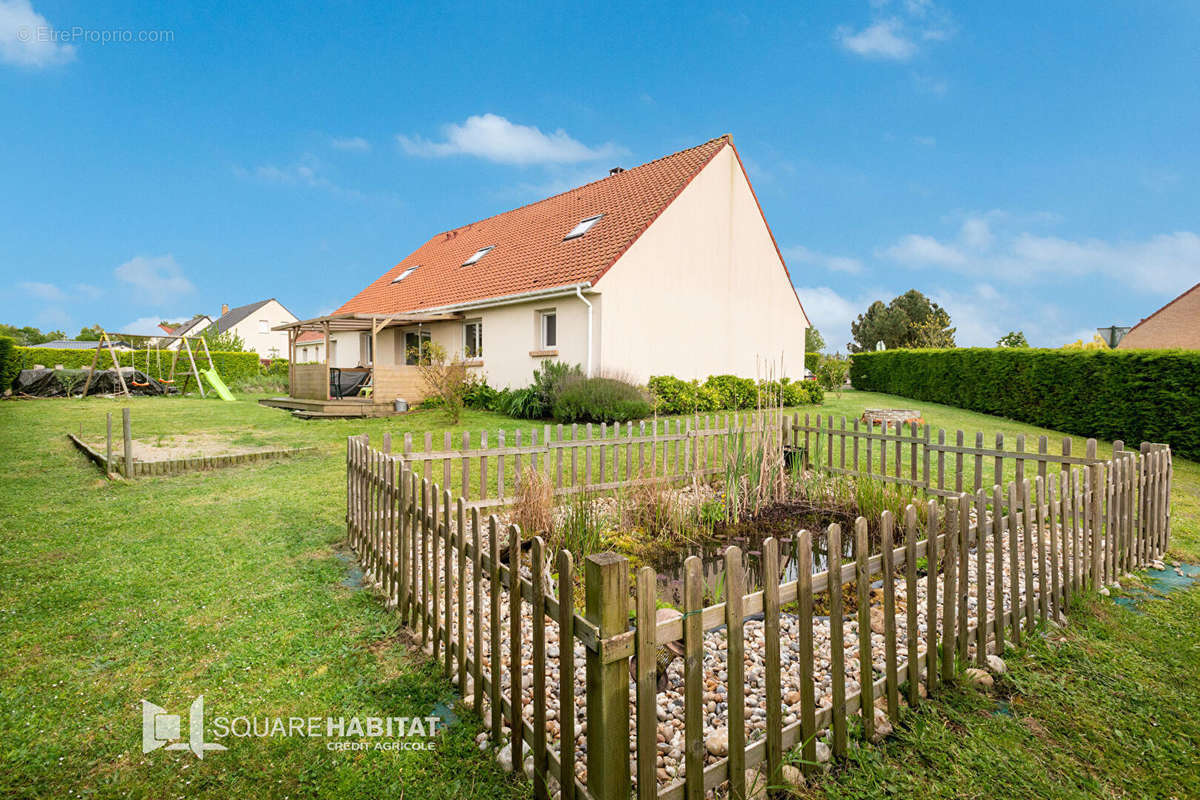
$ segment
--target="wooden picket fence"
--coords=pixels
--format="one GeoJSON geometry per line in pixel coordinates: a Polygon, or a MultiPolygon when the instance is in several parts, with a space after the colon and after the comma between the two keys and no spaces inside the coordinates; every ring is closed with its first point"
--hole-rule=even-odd
{"type": "MultiPolygon", "coordinates": [[[[830,415],[792,415],[783,419],[785,441],[805,452],[808,465],[828,473],[863,476],[889,484],[914,487],[930,495],[946,497],[1005,483],[1008,465],[1014,467],[1013,478],[1019,486],[1028,471],[1033,471],[1046,482],[1051,464],[1063,471],[1100,462],[1095,439],[1087,440],[1083,456],[1072,454],[1072,437],[1063,437],[1057,441],[1057,452],[1052,451],[1050,438],[1043,435],[1036,438],[1036,450],[1027,446],[1027,438],[1023,433],[1012,438],[1012,448],[1006,447],[1005,435],[997,433],[990,448],[983,432],[954,431],[952,443],[948,431],[914,423],[899,424],[874,422],[830,415]]],[[[1115,445],[1119,450],[1124,444],[1116,441],[1115,445]]]]}
{"type": "Polygon", "coordinates": [[[781,435],[786,445],[804,454],[806,464],[827,473],[860,476],[942,497],[1006,483],[1006,477],[1020,484],[1027,472],[1046,480],[1051,467],[1063,471],[1100,462],[1095,440],[1088,440],[1083,455],[1074,455],[1071,436],[1052,443],[1046,435],[1029,442],[1023,433],[1006,442],[1004,434],[996,434],[989,447],[982,432],[948,431],[918,424],[886,425],[842,417],[789,413],[773,410],[646,420],[637,423],[530,427],[507,430],[434,434],[428,431],[419,442],[408,432],[397,444],[405,466],[464,499],[468,507],[499,508],[515,502],[519,480],[526,468],[542,472],[551,482],[556,495],[614,490],[642,481],[679,482],[721,474],[733,437],[742,432],[754,438],[768,431],[781,435]]]}
{"type": "Polygon", "coordinates": [[[411,433],[405,433],[398,447],[408,468],[461,496],[469,507],[494,508],[513,503],[520,477],[526,468],[542,471],[551,481],[556,495],[610,490],[643,482],[679,482],[723,472],[726,454],[734,436],[758,437],[765,430],[779,431],[783,426],[783,411],[770,410],[608,424],[547,425],[509,430],[462,432],[457,438],[447,430],[440,438],[440,449],[432,432],[425,433],[422,442],[415,442],[411,433]]]}
{"type": "Polygon", "coordinates": [[[726,601],[705,607],[700,558],[686,559],[683,616],[657,623],[654,569],[641,569],[631,594],[629,562],[612,552],[587,556],[582,583],[584,613],[577,613],[575,556],[559,550],[551,568],[543,539],[534,535],[524,552],[520,532],[417,475],[387,442],[376,448],[363,436],[349,438],[347,454],[347,534],[371,581],[483,717],[498,744],[508,727],[514,770],[521,771],[526,747],[531,755],[535,797],[623,799],[634,791],[641,800],[698,799],[728,780],[731,797],[747,797],[749,775],[782,786],[784,753],[799,746],[805,772],[816,772],[818,734],[828,728],[834,759],[846,755],[850,719],[857,713],[864,736],[874,732],[876,697],[892,721],[899,717],[902,694],[911,705],[965,668],[1032,636],[1041,622],[1060,619],[1075,596],[1162,557],[1170,537],[1171,452],[1168,446],[1146,443],[1135,453],[1118,444],[1110,461],[1064,462],[1066,469],[965,493],[939,489],[920,508],[910,504],[899,521],[886,511],[879,520],[880,550],[872,554],[866,518],[857,518],[847,564],[843,559],[843,532],[837,524],[817,534],[826,538],[827,569],[813,574],[813,532],[801,531],[795,540],[796,579],[781,581],[779,543],[769,538],[763,546],[763,589],[747,593],[744,553],[732,546],[724,554],[726,601]],[[765,733],[747,742],[745,703],[731,702],[726,712],[727,755],[709,755],[704,724],[706,634],[725,635],[727,699],[745,697],[748,629],[761,624],[765,733]],[[659,769],[656,656],[660,643],[682,641],[684,722],[682,772],[663,776],[659,769]],[[783,624],[798,630],[795,658],[799,666],[798,711],[784,710],[783,624]],[[576,747],[575,641],[584,649],[586,752],[582,764],[576,747]],[[857,591],[858,658],[846,661],[843,588],[852,583],[857,591]],[[870,586],[882,577],[882,633],[873,632],[870,586]],[[815,652],[816,631],[828,626],[828,669],[815,652]],[[814,617],[814,597],[823,594],[829,621],[814,617]],[[558,633],[557,657],[548,656],[547,631],[558,633]],[[831,684],[829,702],[819,702],[818,678],[831,684]],[[550,688],[557,688],[557,708],[547,708],[550,688]],[[921,589],[927,625],[920,631],[921,589]],[[531,632],[528,655],[522,639],[525,628],[531,632]],[[550,730],[567,746],[552,747],[550,730]],[[630,625],[631,598],[635,598],[635,625],[630,625]],[[556,666],[559,685],[547,686],[556,666]]]}

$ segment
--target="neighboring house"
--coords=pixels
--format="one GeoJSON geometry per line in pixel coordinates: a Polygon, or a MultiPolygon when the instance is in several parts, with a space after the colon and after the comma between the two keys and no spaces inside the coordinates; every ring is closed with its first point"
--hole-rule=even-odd
{"type": "Polygon", "coordinates": [[[200,336],[213,322],[212,318],[207,315],[196,315],[188,321],[176,324],[160,323],[159,327],[167,335],[161,338],[158,343],[162,349],[177,350],[182,346],[182,339],[172,337],[189,336],[200,336]]]}
{"type": "Polygon", "coordinates": [[[1200,282],[1149,316],[1143,319],[1125,334],[1118,344],[1118,349],[1200,349],[1200,282]]]}
{"type": "MultiPolygon", "coordinates": [[[[82,350],[95,350],[102,342],[90,340],[55,340],[28,346],[36,348],[82,350]]],[[[121,340],[111,340],[112,348],[116,351],[128,351],[133,349],[131,343],[121,340]]]]}
{"type": "Polygon", "coordinates": [[[294,367],[292,397],[326,397],[330,367],[369,370],[376,403],[389,403],[398,394],[412,401],[420,391],[411,353],[431,341],[464,358],[497,388],[528,385],[534,369],[550,359],[582,364],[588,373],[620,373],[640,383],[659,373],[687,379],[725,373],[752,377],[770,370],[797,378],[803,375],[804,339],[809,323],[731,137],[725,136],[628,170],[613,169],[608,177],[533,204],[438,234],[329,315],[287,326],[304,359],[304,348],[330,341],[330,353],[320,353],[321,364],[294,367]]]}
{"type": "Polygon", "coordinates": [[[256,352],[261,358],[279,358],[286,357],[289,345],[288,334],[284,331],[273,330],[278,326],[297,322],[297,317],[275,299],[271,298],[231,309],[227,304],[222,306],[221,315],[215,322],[219,333],[231,332],[241,338],[247,350],[256,352]]]}
{"type": "Polygon", "coordinates": [[[318,363],[324,361],[325,338],[323,333],[316,331],[306,331],[296,336],[294,360],[298,363],[318,363]]]}

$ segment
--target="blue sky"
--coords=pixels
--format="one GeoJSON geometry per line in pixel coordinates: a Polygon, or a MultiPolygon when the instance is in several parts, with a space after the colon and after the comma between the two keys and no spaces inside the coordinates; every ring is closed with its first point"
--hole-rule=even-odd
{"type": "Polygon", "coordinates": [[[1023,329],[1035,345],[1057,346],[1105,324],[1133,324],[1200,279],[1200,148],[1200,6],[1193,2],[936,3],[920,0],[730,5],[554,4],[479,8],[429,3],[310,2],[285,11],[230,3],[129,3],[0,0],[0,266],[0,321],[76,330],[94,322],[125,331],[274,295],[302,318],[330,311],[435,233],[527,202],[729,132],[733,134],[806,308],[831,345],[845,347],[851,319],[871,302],[916,287],[943,303],[959,327],[959,344],[988,345],[1009,329],[1023,329]]]}

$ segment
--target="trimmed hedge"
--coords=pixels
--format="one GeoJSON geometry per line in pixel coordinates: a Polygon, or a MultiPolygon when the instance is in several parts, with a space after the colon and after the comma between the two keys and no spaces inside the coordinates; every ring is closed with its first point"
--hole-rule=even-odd
{"type": "MultiPolygon", "coordinates": [[[[95,352],[91,350],[60,349],[32,347],[14,347],[15,359],[18,365],[17,370],[31,368],[36,364],[52,367],[60,364],[67,368],[89,368],[95,352]]],[[[259,376],[263,370],[259,356],[252,352],[212,352],[213,365],[226,384],[259,376]]],[[[138,366],[144,370],[146,365],[146,350],[116,352],[119,363],[123,366],[138,366]]],[[[190,364],[185,353],[180,354],[176,367],[176,379],[190,371],[190,364]]],[[[160,354],[164,378],[169,372],[173,351],[162,350],[160,354]]],[[[112,360],[107,350],[101,352],[98,369],[112,368],[112,360]]],[[[196,358],[197,368],[207,369],[208,358],[200,354],[196,358]]],[[[151,374],[156,374],[158,361],[152,352],[150,356],[151,374]]],[[[286,371],[286,360],[276,360],[283,363],[286,371]]]]}
{"type": "Polygon", "coordinates": [[[771,397],[767,402],[772,403],[781,398],[784,406],[820,404],[824,397],[823,390],[814,381],[792,381],[786,378],[776,381],[757,383],[752,379],[726,375],[708,377],[703,383],[697,380],[685,381],[672,376],[651,376],[648,385],[657,414],[681,414],[753,408],[758,404],[759,387],[771,397]]]}
{"type": "Polygon", "coordinates": [[[606,377],[567,379],[560,388],[552,410],[554,419],[560,423],[597,422],[625,422],[647,418],[651,412],[651,405],[642,389],[624,381],[606,377]]]}
{"type": "Polygon", "coordinates": [[[851,382],[856,389],[881,392],[992,414],[1072,434],[1107,440],[1120,439],[1134,449],[1143,441],[1168,442],[1176,454],[1193,459],[1200,458],[1200,351],[1166,350],[1059,350],[1016,348],[963,348],[938,350],[895,350],[855,354],[850,367],[851,382]]]}
{"type": "Polygon", "coordinates": [[[20,370],[19,361],[16,351],[16,341],[10,337],[0,337],[0,394],[8,390],[11,386],[13,381],[20,370]]]}

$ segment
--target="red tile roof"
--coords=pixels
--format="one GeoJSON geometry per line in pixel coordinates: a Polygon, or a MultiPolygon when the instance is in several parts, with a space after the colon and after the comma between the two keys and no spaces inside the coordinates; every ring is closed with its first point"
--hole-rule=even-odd
{"type": "Polygon", "coordinates": [[[1197,304],[1193,302],[1190,310],[1180,308],[1179,303],[1188,299],[1200,289],[1200,283],[1197,283],[1131,328],[1117,345],[1121,349],[1162,349],[1178,347],[1189,349],[1196,347],[1200,340],[1195,324],[1197,304]],[[1142,326],[1153,322],[1149,330],[1142,326]]]}
{"type": "Polygon", "coordinates": [[[595,283],[724,146],[732,146],[731,138],[724,136],[537,202],[435,236],[334,312],[400,313],[589,282],[595,283]],[[599,214],[605,215],[585,235],[566,241],[562,238],[583,219],[599,214]],[[461,266],[475,252],[490,245],[495,248],[472,266],[461,266]],[[417,269],[395,285],[391,281],[412,266],[417,269]]]}
{"type": "Polygon", "coordinates": [[[304,331],[296,339],[296,344],[312,342],[324,342],[324,333],[321,331],[304,331]]]}

